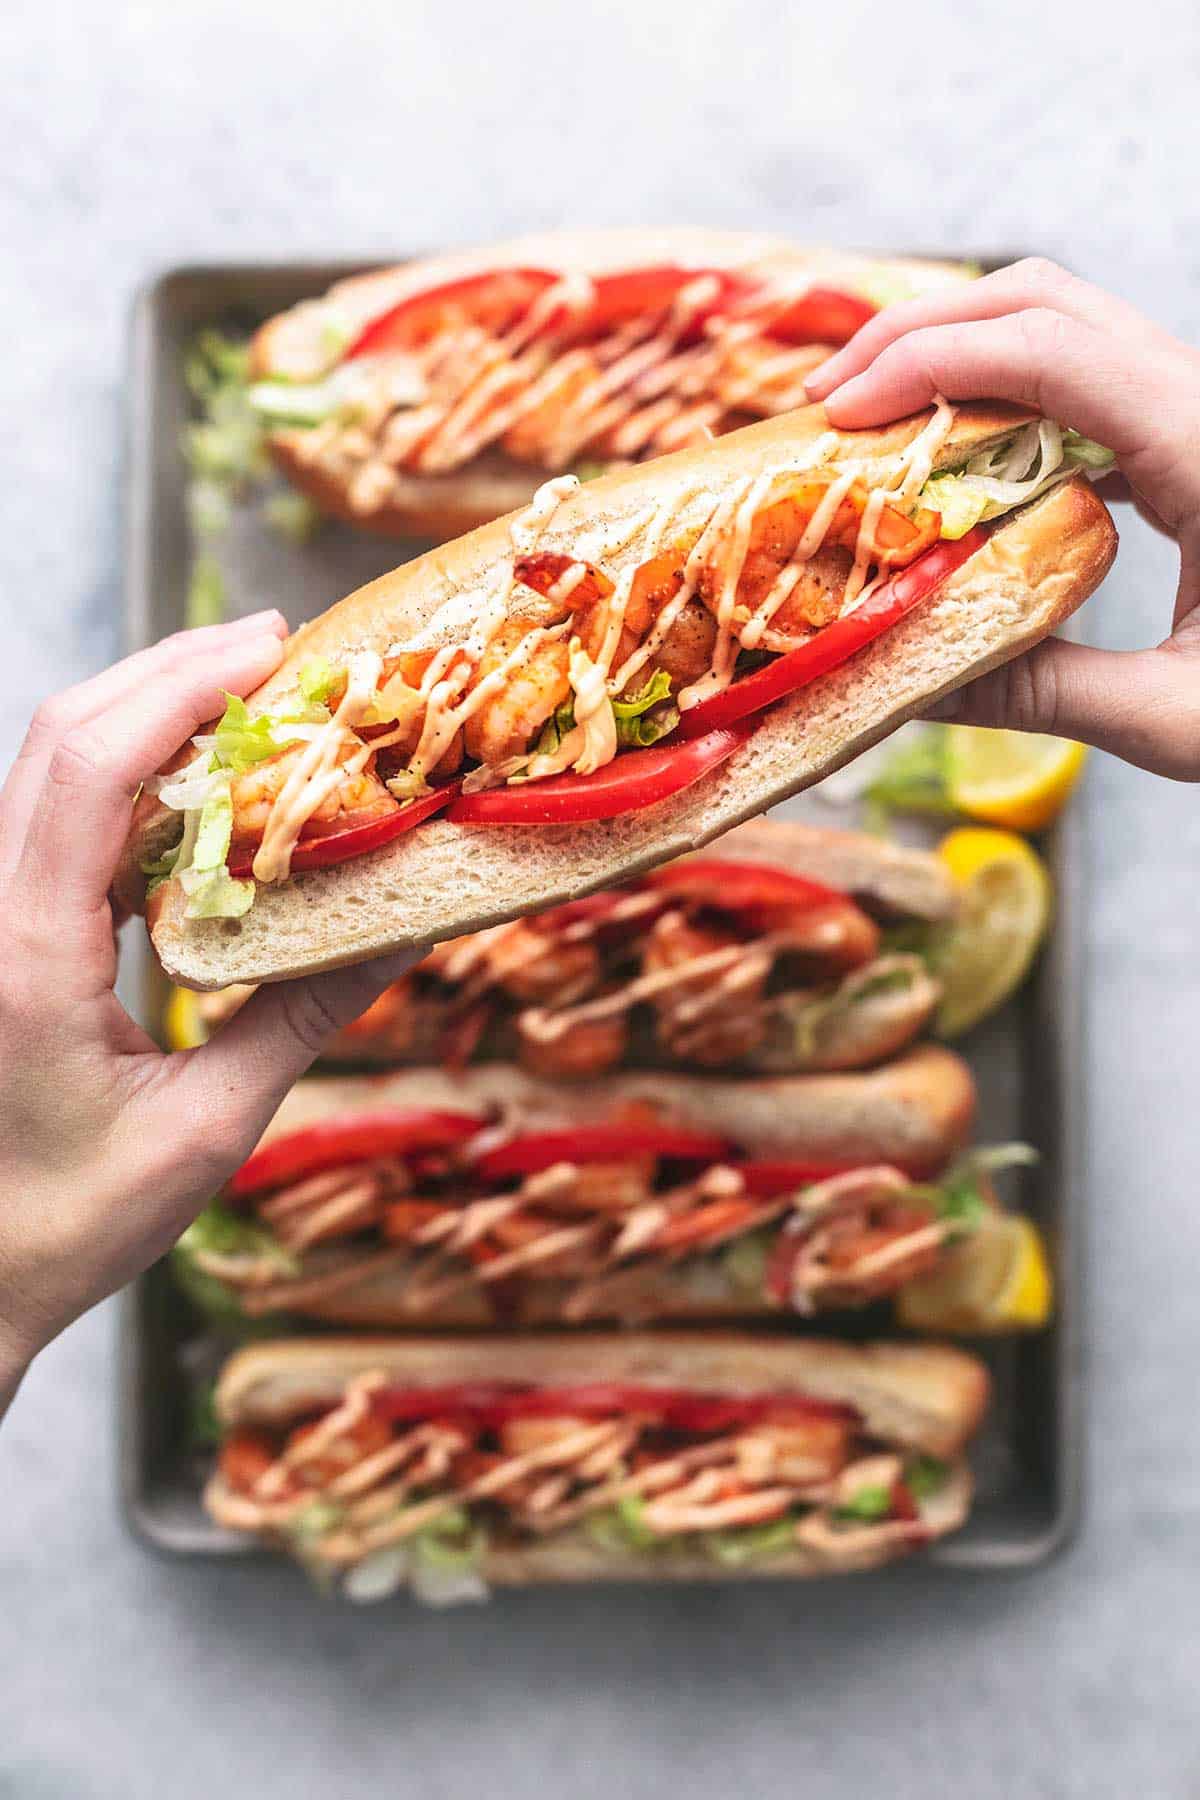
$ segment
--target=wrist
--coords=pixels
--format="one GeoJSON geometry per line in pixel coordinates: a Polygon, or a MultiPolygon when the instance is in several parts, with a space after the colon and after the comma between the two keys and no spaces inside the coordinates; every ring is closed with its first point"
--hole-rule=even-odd
{"type": "Polygon", "coordinates": [[[21,1331],[13,1321],[0,1313],[0,1420],[2,1420],[40,1346],[29,1333],[21,1331]]]}

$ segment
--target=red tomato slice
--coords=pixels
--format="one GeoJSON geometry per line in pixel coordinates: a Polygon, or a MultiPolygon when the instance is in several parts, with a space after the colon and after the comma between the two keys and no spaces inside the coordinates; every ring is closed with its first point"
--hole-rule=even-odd
{"type": "Polygon", "coordinates": [[[849,1172],[862,1164],[821,1162],[797,1159],[751,1159],[734,1163],[749,1194],[757,1198],[769,1198],[784,1195],[821,1181],[849,1172]]]}
{"type": "Polygon", "coordinates": [[[684,288],[702,279],[712,278],[716,285],[711,300],[697,310],[688,332],[681,341],[697,336],[708,319],[728,311],[733,303],[751,291],[751,285],[744,276],[732,271],[666,265],[622,272],[598,278],[594,281],[595,299],[593,307],[586,317],[586,328],[597,333],[612,329],[616,325],[632,318],[665,312],[684,288]]]}
{"type": "Polygon", "coordinates": [[[443,284],[408,297],[367,325],[345,353],[345,360],[389,351],[412,349],[434,337],[449,315],[460,316],[492,332],[501,333],[526,311],[540,293],[560,278],[548,270],[516,268],[490,271],[443,284]]]}
{"type": "Polygon", "coordinates": [[[589,776],[566,774],[539,781],[487,790],[458,798],[448,812],[447,818],[455,824],[567,824],[612,818],[642,809],[680,793],[717,767],[747,740],[754,728],[753,723],[742,723],[732,728],[712,731],[705,735],[689,734],[690,741],[619,753],[613,760],[589,776]]]}
{"type": "Polygon", "coordinates": [[[475,1114],[388,1108],[324,1120],[276,1138],[256,1149],[230,1180],[227,1192],[234,1197],[243,1197],[333,1168],[349,1166],[384,1156],[445,1149],[466,1142],[484,1127],[487,1121],[475,1114]]]}
{"type": "Polygon", "coordinates": [[[767,327],[767,335],[794,345],[813,343],[839,345],[849,340],[878,310],[871,302],[845,291],[814,287],[801,295],[767,327]]]}
{"type": "Polygon", "coordinates": [[[636,1414],[678,1431],[710,1432],[755,1423],[774,1417],[805,1417],[855,1423],[860,1415],[852,1407],[791,1393],[769,1393],[750,1396],[725,1395],[612,1383],[540,1388],[478,1383],[416,1389],[386,1388],[372,1395],[372,1409],[392,1422],[414,1422],[438,1416],[465,1417],[482,1429],[495,1429],[513,1417],[562,1416],[604,1417],[636,1414]]]}
{"type": "Polygon", "coordinates": [[[684,714],[671,740],[704,738],[758,712],[840,666],[906,616],[983,545],[988,534],[985,527],[977,527],[957,541],[939,542],[877,589],[859,608],[821,629],[809,642],[776,658],[684,714]]]}
{"type": "Polygon", "coordinates": [[[846,896],[817,882],[775,866],[717,858],[697,857],[653,871],[643,878],[644,886],[724,911],[739,911],[748,907],[756,909],[785,908],[791,911],[842,902],[846,896]]]}
{"type": "Polygon", "coordinates": [[[475,1171],[485,1181],[500,1181],[537,1173],[559,1162],[602,1163],[649,1156],[707,1164],[722,1160],[730,1150],[729,1140],[717,1134],[696,1131],[664,1124],[594,1125],[520,1135],[483,1153],[474,1162],[475,1171]]]}
{"type": "MultiPolygon", "coordinates": [[[[389,813],[346,830],[300,840],[293,852],[290,867],[293,873],[333,865],[380,848],[416,826],[448,805],[457,795],[460,783],[454,782],[389,813]]],[[[231,864],[230,873],[234,878],[244,879],[253,877],[253,857],[243,852],[244,860],[231,864]]]]}

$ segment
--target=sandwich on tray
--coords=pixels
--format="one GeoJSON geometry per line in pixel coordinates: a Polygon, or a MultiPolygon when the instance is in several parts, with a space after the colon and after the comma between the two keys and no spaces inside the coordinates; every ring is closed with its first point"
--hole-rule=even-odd
{"type": "MultiPolygon", "coordinates": [[[[709,854],[664,867],[619,888],[439,945],[334,1042],[322,1060],[344,1064],[415,1063],[455,1067],[505,1058],[546,1079],[582,1081],[627,1066],[704,1069],[716,1073],[792,1073],[868,1066],[902,1050],[927,1026],[938,1003],[941,985],[929,966],[956,915],[957,889],[944,863],[934,855],[859,834],[763,819],[735,829],[709,854]]],[[[179,1048],[200,1041],[249,996],[239,987],[206,997],[175,989],[168,1014],[169,1035],[179,1048]]]]}
{"type": "Polygon", "coordinates": [[[966,1152],[976,1099],[968,1067],[950,1051],[928,1046],[870,1073],[737,1080],[667,1075],[619,1075],[576,1089],[551,1086],[497,1063],[452,1076],[436,1070],[304,1081],[290,1093],[259,1145],[216,1202],[187,1230],[173,1254],[180,1281],[201,1307],[219,1315],[290,1315],[390,1328],[762,1319],[842,1311],[905,1295],[933,1277],[940,1314],[969,1329],[1043,1323],[1042,1317],[974,1319],[970,1283],[998,1260],[974,1241],[1014,1223],[998,1207],[989,1175],[1007,1162],[1031,1160],[1021,1148],[966,1152]]]}
{"type": "Polygon", "coordinates": [[[971,266],[810,250],[757,234],[679,229],[559,233],[407,264],[340,281],[323,298],[305,301],[263,325],[252,346],[250,402],[265,423],[272,453],[289,480],[327,511],[384,534],[449,537],[526,504],[545,476],[575,470],[586,476],[690,446],[804,404],[803,379],[884,303],[971,278],[971,266]]]}
{"type": "Polygon", "coordinates": [[[183,750],[139,799],[117,886],[121,900],[146,909],[158,956],[173,979],[200,989],[282,978],[472,931],[593,893],[703,844],[828,773],[951,689],[1025,649],[1069,615],[1102,579],[1116,550],[1113,522],[1085,478],[1107,454],[1057,425],[1008,406],[944,404],[879,432],[834,432],[819,407],[795,412],[581,486],[573,476],[551,479],[528,508],[402,566],[296,632],[274,677],[183,750]]]}
{"type": "Polygon", "coordinates": [[[628,1332],[619,1336],[280,1341],[241,1350],[225,1365],[214,1398],[223,1441],[205,1497],[210,1515],[230,1530],[292,1551],[320,1581],[359,1601],[380,1600],[403,1586],[433,1604],[485,1597],[489,1585],[813,1575],[870,1568],[934,1542],[965,1522],[973,1488],[963,1452],[987,1405],[988,1377],[978,1360],[947,1346],[628,1332]]]}

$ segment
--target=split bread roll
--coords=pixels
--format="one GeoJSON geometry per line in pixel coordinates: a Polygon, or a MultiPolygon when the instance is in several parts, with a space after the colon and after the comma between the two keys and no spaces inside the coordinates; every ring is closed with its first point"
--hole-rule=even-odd
{"type": "MultiPolygon", "coordinates": [[[[475,930],[611,885],[705,843],[826,776],[950,691],[1032,646],[1069,616],[1098,585],[1116,554],[1116,531],[1103,503],[1082,478],[1071,478],[997,523],[980,547],[909,613],[839,667],[769,707],[729,758],[674,797],[607,820],[580,825],[460,825],[435,817],[368,855],[258,888],[252,909],[240,920],[191,919],[178,881],[168,880],[153,896],[147,912],[154,946],[167,973],[182,985],[206,989],[308,973],[475,930]]],[[[343,659],[355,650],[426,649],[460,643],[511,573],[514,520],[499,520],[366,586],[294,634],[279,670],[249,701],[251,713],[284,712],[299,705],[298,671],[310,658],[343,659]]],[[[561,499],[538,541],[540,550],[584,557],[633,533],[605,562],[614,575],[646,558],[636,526],[650,507],[675,510],[671,530],[695,530],[711,515],[714,499],[804,456],[828,429],[822,408],[811,408],[737,432],[716,443],[605,477],[561,499]]],[[[872,488],[886,482],[929,418],[923,414],[880,431],[831,434],[832,467],[850,458],[872,488]]],[[[180,819],[147,792],[139,801],[117,888],[134,906],[145,889],[140,867],[179,839],[180,819]]],[[[960,407],[935,466],[950,470],[1028,421],[1029,415],[1009,406],[960,407]]]]}
{"type": "MultiPolygon", "coordinates": [[[[918,1531],[910,1537],[882,1528],[849,1531],[840,1547],[833,1536],[815,1545],[799,1541],[743,1564],[738,1573],[790,1577],[846,1572],[876,1566],[960,1527],[969,1510],[973,1483],[962,1453],[987,1411],[989,1376],[977,1358],[946,1345],[877,1343],[856,1345],[813,1338],[764,1338],[745,1334],[668,1332],[656,1334],[485,1337],[453,1341],[431,1338],[333,1338],[276,1342],[242,1349],[226,1364],[216,1388],[215,1405],[221,1427],[282,1430],[340,1402],[353,1379],[380,1373],[391,1387],[404,1390],[474,1383],[557,1388],[613,1384],[743,1398],[799,1396],[856,1410],[860,1434],[887,1450],[931,1456],[949,1463],[943,1485],[919,1505],[918,1531]]],[[[576,1526],[531,1541],[496,1533],[484,1552],[480,1573],[490,1585],[527,1585],[602,1580],[705,1580],[730,1573],[698,1545],[676,1544],[650,1555],[601,1544],[576,1526]]],[[[216,1522],[238,1532],[250,1529],[253,1512],[217,1473],[205,1489],[205,1504],[216,1522]]],[[[344,1570],[354,1559],[343,1550],[324,1556],[321,1540],[308,1537],[303,1552],[310,1566],[344,1570]]],[[[266,1541],[283,1541],[268,1529],[266,1541]]]]}
{"type": "MultiPolygon", "coordinates": [[[[872,1072],[743,1080],[691,1077],[652,1072],[619,1075],[567,1090],[498,1063],[457,1073],[412,1069],[381,1077],[308,1079],[290,1091],[260,1141],[259,1151],[311,1129],[384,1114],[471,1113],[497,1118],[497,1139],[640,1119],[726,1138],[735,1157],[867,1170],[886,1165],[928,1179],[946,1167],[970,1140],[977,1098],[969,1067],[949,1050],[928,1045],[872,1072]]],[[[174,1253],[185,1289],[194,1268],[249,1316],[307,1317],[363,1327],[467,1330],[495,1325],[545,1326],[609,1320],[691,1323],[780,1318],[783,1304],[761,1283],[733,1282],[702,1253],[608,1271],[614,1283],[578,1315],[571,1303],[581,1278],[528,1266],[496,1289],[479,1279],[451,1280],[449,1291],[433,1302],[423,1297],[430,1252],[351,1229],[348,1241],[316,1243],[295,1256],[293,1267],[262,1267],[252,1246],[239,1254],[230,1242],[214,1253],[193,1230],[174,1253]]]]}
{"type": "MultiPolygon", "coordinates": [[[[667,266],[699,271],[728,271],[768,290],[799,293],[813,287],[861,296],[874,304],[973,279],[971,265],[802,247],[765,234],[685,228],[633,228],[549,233],[378,270],[337,282],[324,297],[302,302],[263,325],[253,341],[251,374],[256,380],[321,378],[330,369],[330,342],[348,342],[391,309],[443,287],[506,270],[543,269],[574,282],[667,266]]],[[[445,540],[525,505],[552,469],[521,460],[494,443],[459,467],[436,472],[377,463],[370,493],[360,496],[354,481],[364,465],[342,434],[313,450],[313,432],[275,422],[267,435],[272,455],[289,482],[328,514],[382,535],[445,540]]],[[[816,368],[837,345],[820,342],[791,349],[791,373],[816,368]]]]}

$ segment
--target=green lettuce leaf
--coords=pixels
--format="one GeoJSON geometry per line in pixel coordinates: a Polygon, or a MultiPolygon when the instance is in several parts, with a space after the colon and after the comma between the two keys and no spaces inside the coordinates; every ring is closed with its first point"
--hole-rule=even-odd
{"type": "Polygon", "coordinates": [[[324,657],[308,659],[301,667],[298,674],[298,683],[302,695],[309,706],[328,703],[332,692],[342,678],[343,672],[339,666],[332,664],[324,657]]]}
{"type": "Polygon", "coordinates": [[[239,1256],[268,1257],[282,1276],[294,1276],[300,1273],[300,1262],[283,1248],[269,1230],[252,1220],[214,1201],[188,1226],[177,1242],[176,1249],[187,1259],[199,1252],[239,1256]]]}
{"type": "Polygon", "coordinates": [[[795,1544],[795,1521],[790,1515],[781,1519],[758,1525],[739,1527],[705,1533],[702,1539],[703,1547],[715,1560],[728,1567],[738,1567],[762,1557],[777,1553],[795,1544]]]}
{"type": "Polygon", "coordinates": [[[864,1485],[846,1501],[833,1509],[833,1518],[847,1521],[874,1522],[887,1517],[891,1509],[891,1497],[889,1489],[881,1485],[864,1485]]]}
{"type": "Polygon", "coordinates": [[[948,1465],[937,1458],[927,1455],[916,1455],[905,1465],[904,1476],[905,1483],[913,1497],[918,1502],[932,1496],[943,1487],[950,1474],[948,1465]]]}
{"type": "Polygon", "coordinates": [[[925,485],[921,494],[922,504],[941,513],[940,537],[953,541],[962,538],[981,521],[990,504],[986,495],[968,486],[960,475],[948,473],[931,478],[925,485]]]}
{"type": "Polygon", "coordinates": [[[1071,429],[1063,431],[1062,443],[1064,459],[1080,466],[1095,469],[1108,469],[1115,463],[1115,455],[1113,451],[1071,429]]]}
{"type": "Polygon", "coordinates": [[[660,669],[654,672],[640,692],[629,700],[612,700],[611,705],[615,717],[618,743],[630,747],[647,747],[673,731],[680,720],[678,709],[669,699],[671,683],[667,671],[660,669]]]}
{"type": "Polygon", "coordinates": [[[193,560],[185,603],[185,620],[189,629],[223,622],[226,614],[228,595],[224,574],[218,562],[211,554],[202,553],[193,560]]]}
{"type": "Polygon", "coordinates": [[[250,716],[244,699],[226,693],[226,710],[215,730],[214,756],[217,764],[238,774],[275,755],[285,747],[286,739],[276,738],[279,723],[269,715],[250,716]]]}

